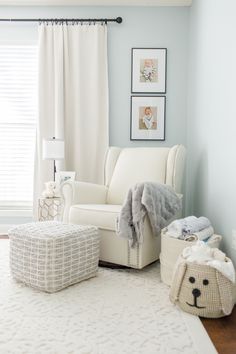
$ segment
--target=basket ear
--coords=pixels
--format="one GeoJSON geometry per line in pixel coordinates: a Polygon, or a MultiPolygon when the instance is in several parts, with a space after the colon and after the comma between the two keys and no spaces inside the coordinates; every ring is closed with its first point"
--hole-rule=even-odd
{"type": "Polygon", "coordinates": [[[216,277],[218,285],[220,297],[221,304],[222,306],[222,310],[225,315],[230,315],[232,311],[234,305],[233,292],[232,287],[232,283],[227,279],[218,271],[216,271],[216,277]]]}
{"type": "Polygon", "coordinates": [[[234,282],[233,287],[233,303],[236,304],[236,285],[234,282]]]}
{"type": "Polygon", "coordinates": [[[177,299],[178,300],[181,287],[184,277],[187,267],[187,266],[186,262],[182,262],[180,263],[179,263],[173,277],[169,296],[172,303],[176,303],[177,299]]]}

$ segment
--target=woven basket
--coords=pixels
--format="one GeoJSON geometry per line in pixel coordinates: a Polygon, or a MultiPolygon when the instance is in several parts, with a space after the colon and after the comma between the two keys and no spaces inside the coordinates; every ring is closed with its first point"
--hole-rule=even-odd
{"type": "MultiPolygon", "coordinates": [[[[173,303],[177,303],[182,310],[191,314],[208,318],[217,318],[222,317],[231,313],[234,306],[235,298],[235,285],[228,279],[214,268],[206,265],[200,265],[195,263],[183,262],[179,264],[173,278],[170,294],[170,299],[173,303]]],[[[229,260],[227,257],[225,261],[229,260]]]]}
{"type": "MultiPolygon", "coordinates": [[[[171,286],[174,268],[178,258],[181,254],[184,248],[194,245],[197,241],[185,241],[178,239],[172,237],[167,234],[162,232],[161,237],[161,252],[160,256],[161,270],[161,278],[164,283],[171,286]]],[[[221,240],[222,240],[222,236],[214,234],[208,241],[207,244],[212,248],[219,248],[221,240]]]]}

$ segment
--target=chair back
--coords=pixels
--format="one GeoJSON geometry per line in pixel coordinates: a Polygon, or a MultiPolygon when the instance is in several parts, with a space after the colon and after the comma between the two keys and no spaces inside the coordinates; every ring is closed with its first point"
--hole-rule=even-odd
{"type": "Polygon", "coordinates": [[[108,187],[107,204],[122,204],[130,187],[139,182],[158,182],[172,186],[177,193],[181,193],[183,174],[184,170],[185,154],[186,151],[183,145],[176,145],[171,148],[166,147],[160,148],[159,147],[153,148],[146,147],[144,148],[124,148],[124,149],[113,147],[110,148],[107,155],[105,167],[105,183],[108,187]]]}

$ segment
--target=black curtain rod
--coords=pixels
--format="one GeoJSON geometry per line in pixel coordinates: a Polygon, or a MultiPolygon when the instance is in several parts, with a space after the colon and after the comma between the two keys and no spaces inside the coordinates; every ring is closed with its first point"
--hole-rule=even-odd
{"type": "Polygon", "coordinates": [[[55,23],[60,22],[102,22],[106,23],[111,22],[115,22],[119,24],[122,23],[122,18],[120,17],[116,17],[118,18],[108,19],[110,18],[92,19],[79,19],[75,18],[71,19],[62,18],[54,19],[0,19],[0,22],[57,22],[55,23]]]}

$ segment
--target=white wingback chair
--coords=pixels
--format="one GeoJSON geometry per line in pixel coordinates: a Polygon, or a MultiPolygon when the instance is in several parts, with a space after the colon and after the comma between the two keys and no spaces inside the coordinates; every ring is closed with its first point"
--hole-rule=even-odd
{"type": "Polygon", "coordinates": [[[65,182],[62,187],[62,193],[65,204],[63,221],[76,224],[87,224],[99,227],[101,236],[100,256],[100,260],[111,263],[123,265],[134,268],[140,269],[159,258],[160,250],[160,237],[153,236],[148,217],[145,218],[144,225],[144,242],[131,249],[127,240],[117,236],[115,231],[116,227],[116,220],[129,188],[136,183],[148,181],[163,183],[172,186],[177,193],[181,195],[181,188],[184,168],[185,156],[185,148],[181,145],[176,145],[170,148],[125,148],[111,147],[108,151],[105,164],[105,185],[99,185],[81,182],[65,182]]]}

